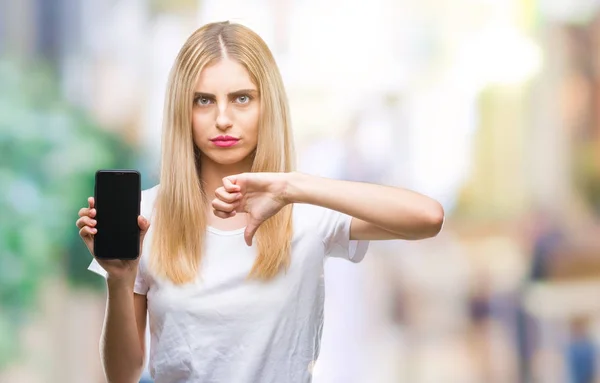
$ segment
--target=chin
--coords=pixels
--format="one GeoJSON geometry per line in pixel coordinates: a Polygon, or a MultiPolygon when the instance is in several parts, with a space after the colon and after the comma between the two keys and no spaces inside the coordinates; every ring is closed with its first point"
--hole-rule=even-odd
{"type": "Polygon", "coordinates": [[[244,159],[232,158],[217,158],[212,161],[219,165],[229,166],[231,165],[235,165],[241,162],[244,159]]]}
{"type": "Polygon", "coordinates": [[[211,153],[207,156],[210,161],[216,164],[226,166],[239,164],[248,158],[248,154],[247,156],[246,153],[241,153],[233,151],[229,153],[224,152],[218,153],[211,153]]]}

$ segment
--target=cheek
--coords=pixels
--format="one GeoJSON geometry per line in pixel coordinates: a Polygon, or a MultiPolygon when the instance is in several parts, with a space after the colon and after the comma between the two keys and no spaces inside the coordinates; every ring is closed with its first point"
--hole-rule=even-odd
{"type": "Polygon", "coordinates": [[[245,116],[245,122],[244,124],[247,132],[245,133],[252,135],[254,140],[258,139],[257,138],[259,122],[260,112],[258,108],[255,110],[253,110],[245,116]]]}
{"type": "Polygon", "coordinates": [[[209,129],[211,125],[211,121],[210,116],[206,113],[196,113],[198,112],[192,114],[192,126],[194,135],[205,135],[209,129]]]}

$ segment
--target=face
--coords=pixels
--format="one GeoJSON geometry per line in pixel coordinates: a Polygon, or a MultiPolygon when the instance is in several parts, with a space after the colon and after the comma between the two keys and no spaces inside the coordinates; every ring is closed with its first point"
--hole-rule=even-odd
{"type": "Polygon", "coordinates": [[[252,82],[248,72],[242,65],[235,61],[225,58],[203,69],[195,90],[192,121],[194,143],[202,153],[202,161],[222,165],[235,165],[246,161],[251,164],[250,156],[257,146],[258,129],[260,110],[260,100],[256,85],[252,82]]]}

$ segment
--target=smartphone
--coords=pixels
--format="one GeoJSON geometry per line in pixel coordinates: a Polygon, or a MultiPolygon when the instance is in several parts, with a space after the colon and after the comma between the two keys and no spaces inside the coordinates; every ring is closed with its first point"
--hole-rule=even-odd
{"type": "Polygon", "coordinates": [[[141,192],[141,180],[140,173],[136,170],[97,170],[95,177],[95,188],[94,192],[96,215],[96,224],[97,232],[94,236],[94,256],[101,259],[113,259],[132,260],[138,258],[140,251],[140,229],[137,221],[140,214],[141,192]]]}

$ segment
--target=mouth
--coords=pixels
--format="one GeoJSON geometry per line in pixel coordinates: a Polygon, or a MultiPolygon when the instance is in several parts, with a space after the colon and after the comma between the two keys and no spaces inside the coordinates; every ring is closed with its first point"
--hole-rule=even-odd
{"type": "Polygon", "coordinates": [[[222,147],[229,147],[234,145],[238,143],[239,142],[239,138],[234,137],[230,136],[219,136],[212,139],[211,140],[215,146],[222,147]]]}

